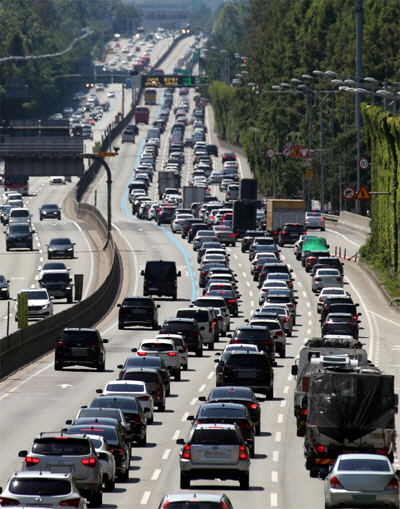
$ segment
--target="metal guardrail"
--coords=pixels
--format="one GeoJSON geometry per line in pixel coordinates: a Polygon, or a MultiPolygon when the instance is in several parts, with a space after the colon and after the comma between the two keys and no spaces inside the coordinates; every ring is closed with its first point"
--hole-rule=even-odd
{"type": "Polygon", "coordinates": [[[323,214],[323,217],[326,219],[337,222],[338,221],[340,216],[328,214],[323,214]]]}

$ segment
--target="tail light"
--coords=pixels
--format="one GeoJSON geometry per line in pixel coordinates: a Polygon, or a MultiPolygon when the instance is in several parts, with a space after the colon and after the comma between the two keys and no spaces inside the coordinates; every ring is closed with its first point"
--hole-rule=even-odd
{"type": "Polygon", "coordinates": [[[138,398],[137,399],[141,401],[149,401],[150,397],[149,395],[145,395],[147,396],[142,396],[138,398]]]}
{"type": "Polygon", "coordinates": [[[399,486],[398,480],[394,477],[393,477],[391,481],[388,484],[385,489],[386,490],[397,490],[399,486]]]}
{"type": "Polygon", "coordinates": [[[111,453],[115,456],[121,456],[122,454],[122,449],[118,448],[110,448],[111,453]]]}
{"type": "Polygon", "coordinates": [[[284,321],[286,322],[290,322],[288,321],[290,320],[287,316],[284,321]]]}
{"type": "Polygon", "coordinates": [[[190,445],[185,445],[183,449],[182,456],[183,459],[191,459],[191,454],[190,445]]]}
{"type": "Polygon", "coordinates": [[[81,459],[82,464],[86,466],[86,467],[93,468],[95,467],[97,461],[96,458],[87,458],[82,460],[81,459]]]}
{"type": "Polygon", "coordinates": [[[147,353],[145,352],[137,352],[137,355],[140,356],[146,356],[147,353]]]}
{"type": "Polygon", "coordinates": [[[339,481],[336,476],[332,476],[330,480],[330,487],[334,489],[343,489],[343,487],[339,481]]]}
{"type": "Polygon", "coordinates": [[[318,302],[322,302],[322,296],[320,296],[318,300],[320,301],[318,302]]]}
{"type": "Polygon", "coordinates": [[[271,345],[272,343],[272,341],[268,340],[266,341],[261,341],[261,345],[271,345]]]}
{"type": "Polygon", "coordinates": [[[308,414],[308,409],[306,408],[304,409],[300,409],[300,415],[307,416],[308,414]]]}
{"type": "Polygon", "coordinates": [[[320,446],[316,447],[316,452],[319,453],[323,453],[328,452],[328,448],[324,446],[320,446]]]}
{"type": "Polygon", "coordinates": [[[275,330],[275,335],[278,336],[283,336],[283,331],[281,330],[277,330],[276,332],[275,330]]]}
{"type": "Polygon", "coordinates": [[[40,459],[39,458],[31,457],[27,456],[26,458],[25,456],[25,463],[27,467],[29,467],[37,465],[40,461],[40,459]]]}
{"type": "Polygon", "coordinates": [[[92,343],[89,346],[91,347],[89,348],[100,349],[100,344],[98,343],[92,343]]]}
{"type": "Polygon", "coordinates": [[[69,345],[65,342],[61,341],[59,342],[58,342],[57,346],[60,347],[65,347],[69,345]]]}
{"type": "Polygon", "coordinates": [[[239,445],[239,460],[244,460],[248,459],[248,457],[247,450],[245,446],[241,445],[240,447],[239,445]]]}
{"type": "Polygon", "coordinates": [[[315,280],[317,282],[318,281],[319,282],[323,280],[320,278],[315,278],[314,282],[315,280]]]}
{"type": "Polygon", "coordinates": [[[339,283],[341,281],[341,277],[337,277],[336,279],[339,283]]]}
{"type": "Polygon", "coordinates": [[[251,429],[251,423],[246,421],[247,422],[240,423],[239,425],[240,429],[251,429]]]}
{"type": "Polygon", "coordinates": [[[257,408],[257,404],[253,403],[248,405],[247,406],[247,407],[253,410],[256,410],[257,408]]]}
{"type": "Polygon", "coordinates": [[[379,449],[378,448],[377,453],[382,455],[386,455],[387,451],[384,449],[379,449]]]}
{"type": "Polygon", "coordinates": [[[10,498],[4,497],[0,497],[0,506],[15,506],[20,505],[20,502],[18,500],[10,498]]]}
{"type": "Polygon", "coordinates": [[[63,506],[79,508],[81,498],[75,498],[73,499],[66,500],[59,502],[60,507],[61,506],[63,506]]]}
{"type": "Polygon", "coordinates": [[[140,415],[138,416],[134,419],[134,423],[137,425],[140,425],[142,423],[142,419],[141,419],[140,415]]]}
{"type": "Polygon", "coordinates": [[[235,299],[229,299],[228,302],[230,303],[234,303],[235,301],[235,299]]]}
{"type": "Polygon", "coordinates": [[[212,326],[213,322],[209,322],[209,333],[212,333],[212,326]]]}
{"type": "Polygon", "coordinates": [[[163,383],[161,382],[157,382],[157,386],[156,390],[158,391],[162,390],[163,386],[163,383]]]}
{"type": "Polygon", "coordinates": [[[187,352],[187,347],[186,346],[182,346],[182,349],[183,353],[187,352]]]}
{"type": "Polygon", "coordinates": [[[281,235],[284,235],[288,232],[285,231],[281,231],[281,235]]]}
{"type": "Polygon", "coordinates": [[[235,238],[237,236],[234,234],[230,234],[230,236],[231,238],[235,238]]]}
{"type": "Polygon", "coordinates": [[[168,352],[168,356],[172,356],[170,357],[175,356],[176,356],[176,352],[168,352]]]}

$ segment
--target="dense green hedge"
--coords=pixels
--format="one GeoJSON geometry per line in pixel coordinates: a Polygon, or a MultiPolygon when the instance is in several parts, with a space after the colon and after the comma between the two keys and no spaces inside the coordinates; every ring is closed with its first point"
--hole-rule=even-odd
{"type": "Polygon", "coordinates": [[[400,273],[400,168],[400,116],[393,116],[388,112],[376,107],[363,106],[363,114],[371,157],[371,191],[375,193],[389,193],[391,194],[372,195],[371,206],[371,236],[364,251],[372,262],[381,262],[389,271],[391,276],[397,279],[400,273]]]}

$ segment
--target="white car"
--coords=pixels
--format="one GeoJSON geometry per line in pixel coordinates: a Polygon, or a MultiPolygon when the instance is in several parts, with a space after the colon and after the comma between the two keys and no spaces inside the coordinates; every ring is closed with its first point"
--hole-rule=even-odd
{"type": "Polygon", "coordinates": [[[107,97],[111,98],[114,97],[115,97],[115,92],[113,91],[108,91],[107,93],[107,97]]]}
{"type": "Polygon", "coordinates": [[[51,177],[50,178],[50,183],[51,185],[58,184],[65,184],[66,182],[65,177],[63,176],[53,176],[51,177]]]}
{"type": "Polygon", "coordinates": [[[183,336],[180,334],[160,334],[155,337],[155,339],[170,339],[174,342],[178,349],[180,353],[181,362],[181,366],[184,371],[188,371],[188,350],[185,343],[183,336]]]}
{"type": "MultiPolygon", "coordinates": [[[[27,289],[22,289],[19,294],[28,294],[28,319],[36,319],[45,318],[53,315],[53,297],[50,297],[46,289],[42,288],[31,288],[27,289]]],[[[16,301],[15,310],[15,321],[18,321],[18,297],[13,299],[16,301]]]]}
{"type": "Polygon", "coordinates": [[[193,214],[188,214],[184,213],[186,214],[178,214],[176,218],[172,221],[171,225],[171,229],[173,233],[177,233],[182,231],[182,226],[186,219],[194,218],[193,214]]]}
{"type": "Polygon", "coordinates": [[[86,435],[91,439],[98,457],[101,464],[103,475],[104,490],[108,492],[113,490],[115,486],[116,470],[116,465],[114,456],[110,449],[109,445],[104,437],[100,435],[90,435],[86,435]]]}
{"type": "Polygon", "coordinates": [[[132,380],[114,380],[112,381],[108,381],[103,391],[99,390],[95,392],[101,392],[103,396],[107,396],[114,395],[135,397],[139,402],[150,424],[153,422],[154,416],[154,400],[147,390],[146,383],[142,381],[132,380]]]}
{"type": "Polygon", "coordinates": [[[160,339],[145,339],[141,341],[138,349],[135,348],[131,350],[138,353],[136,354],[140,356],[156,356],[162,358],[171,374],[173,375],[175,380],[179,381],[181,378],[181,365],[180,352],[172,340],[160,339]]]}
{"type": "MultiPolygon", "coordinates": [[[[83,495],[81,495],[74,479],[72,473],[54,473],[46,471],[26,471],[22,472],[14,472],[11,476],[1,493],[1,500],[6,501],[8,506],[12,500],[12,505],[22,507],[45,507],[59,509],[66,506],[78,509],[87,509],[87,502],[83,495]]],[[[6,505],[4,502],[0,505],[6,505]]]]}
{"type": "Polygon", "coordinates": [[[343,277],[340,273],[338,269],[320,268],[315,273],[312,277],[312,291],[317,292],[323,288],[328,287],[343,287],[343,277]]]}

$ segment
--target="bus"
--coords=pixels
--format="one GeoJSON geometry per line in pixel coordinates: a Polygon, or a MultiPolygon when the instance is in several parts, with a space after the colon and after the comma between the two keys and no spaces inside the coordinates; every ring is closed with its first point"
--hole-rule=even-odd
{"type": "Polygon", "coordinates": [[[29,195],[29,177],[25,176],[5,175],[4,180],[4,191],[17,191],[23,195],[29,195]]]}
{"type": "Polygon", "coordinates": [[[155,105],[157,100],[157,93],[155,89],[146,89],[144,93],[144,100],[146,105],[150,104],[151,105],[155,105]]]}
{"type": "Polygon", "coordinates": [[[145,106],[137,106],[135,109],[135,124],[142,123],[148,124],[149,122],[149,108],[145,106]]]}

